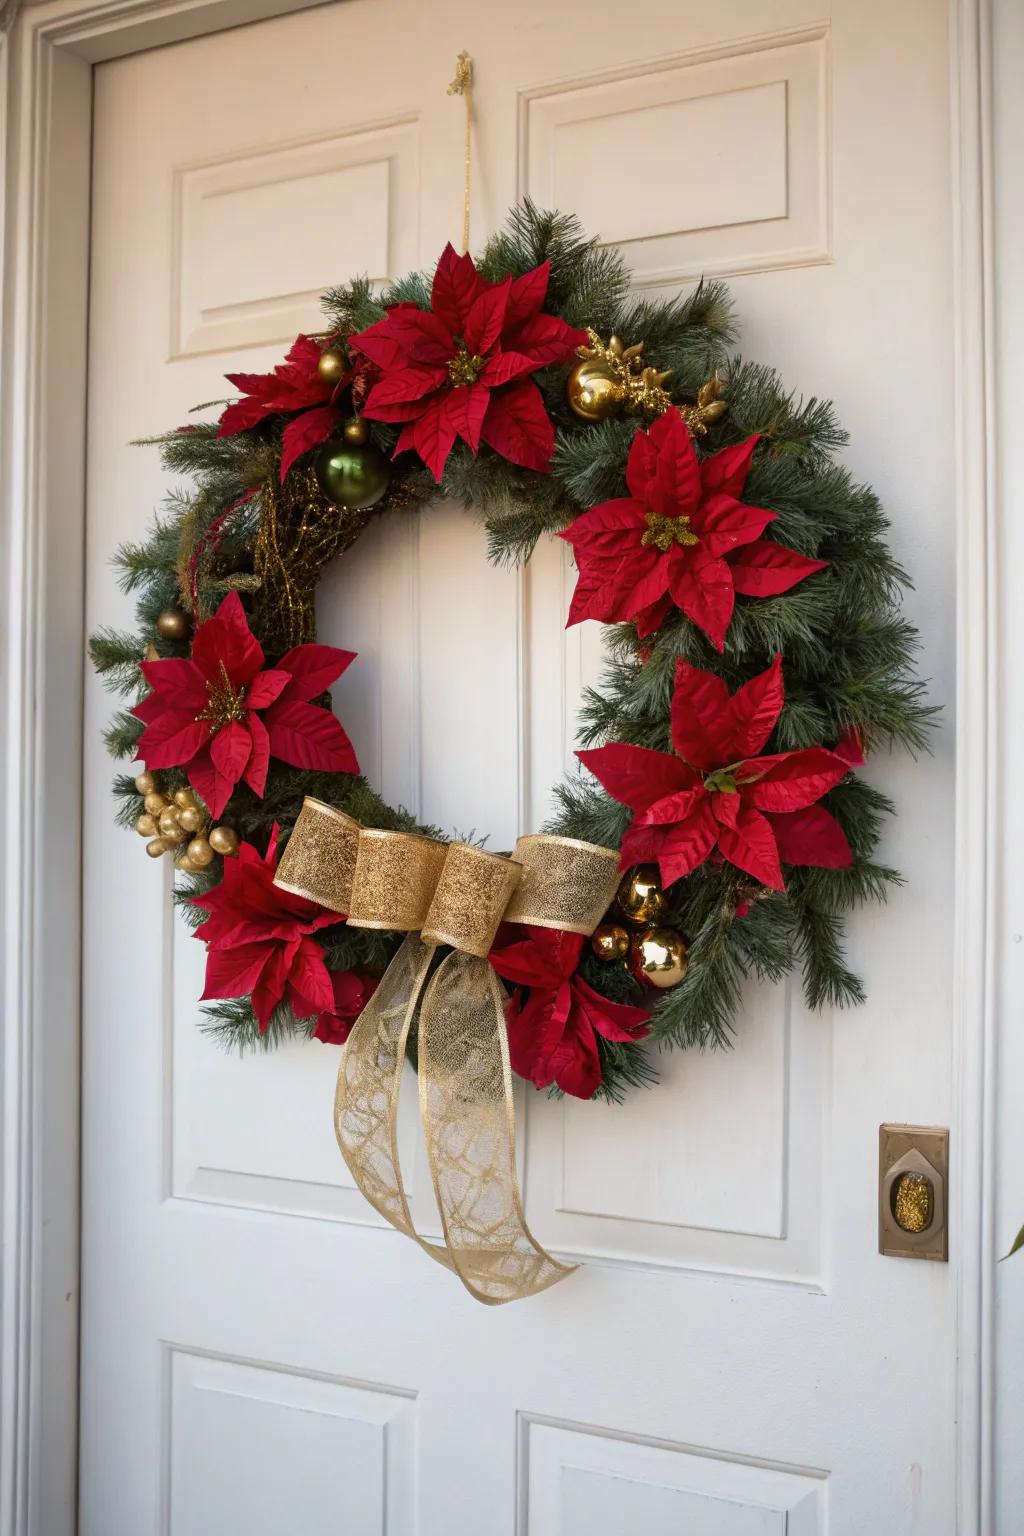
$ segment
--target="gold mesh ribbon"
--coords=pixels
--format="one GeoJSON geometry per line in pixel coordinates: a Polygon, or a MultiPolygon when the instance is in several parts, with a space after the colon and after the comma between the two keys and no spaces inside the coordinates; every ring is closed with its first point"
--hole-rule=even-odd
{"type": "Polygon", "coordinates": [[[412,834],[363,829],[345,814],[307,797],[277,872],[277,884],[346,915],[350,925],[405,931],[408,935],[352,1029],[340,1063],[335,1102],[335,1130],[342,1154],[364,1196],[386,1219],[457,1276],[475,1298],[492,1306],[542,1291],[573,1271],[538,1244],[526,1223],[516,1169],[512,1078],[504,1016],[505,993],[487,958],[502,919],[590,934],[612,899],[618,876],[617,851],[554,836],[520,837],[511,860],[462,843],[445,844],[412,834]],[[406,1048],[417,1009],[420,1112],[444,1243],[429,1242],[415,1231],[402,1175],[397,1140],[398,1109],[406,1048]],[[436,951],[443,945],[451,950],[427,980],[436,951]]]}

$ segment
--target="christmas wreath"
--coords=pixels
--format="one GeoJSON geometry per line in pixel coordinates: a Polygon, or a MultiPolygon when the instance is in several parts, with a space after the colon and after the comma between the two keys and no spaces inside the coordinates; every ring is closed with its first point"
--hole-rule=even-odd
{"type": "Polygon", "coordinates": [[[829,403],[789,395],[771,369],[733,356],[732,310],[723,285],[704,282],[685,298],[635,299],[620,257],[585,237],[574,219],[522,204],[475,261],[446,248],[433,275],[407,275],[378,294],[361,278],[325,295],[326,332],[299,338],[273,374],[228,374],[237,396],[215,420],[186,425],[158,439],[167,470],[192,482],[171,495],[148,538],[116,552],[123,588],[137,597],[137,633],[103,628],[90,639],[93,663],[126,702],[106,732],[110,752],[145,766],[115,781],[119,818],[182,871],[175,898],[207,947],[205,1027],[226,1043],[269,1045],[293,1033],[343,1043],[403,940],[403,931],[356,925],[274,878],[307,798],[371,829],[443,837],[382,801],[363,777],[328,691],[354,654],[315,642],[314,595],[319,572],[353,543],[372,516],[442,496],[483,521],[491,561],[525,561],[545,533],[567,540],[578,570],[568,621],[608,625],[605,682],[582,701],[580,771],[559,785],[548,835],[621,851],[618,893],[591,936],[552,925],[503,923],[489,955],[508,992],[505,1014],[513,1070],[539,1086],[609,1098],[653,1078],[650,1047],[727,1042],[745,976],[774,982],[799,963],[811,1007],[858,1002],[863,988],[842,956],[843,913],[900,878],[874,856],[889,800],[854,771],[878,745],[924,746],[931,714],[913,669],[917,635],[899,611],[906,576],[888,547],[879,500],[833,457],[845,440],[829,403]]]}

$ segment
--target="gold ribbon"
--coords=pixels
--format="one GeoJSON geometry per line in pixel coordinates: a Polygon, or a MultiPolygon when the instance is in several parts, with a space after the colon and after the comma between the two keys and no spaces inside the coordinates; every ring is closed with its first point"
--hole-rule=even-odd
{"type": "Polygon", "coordinates": [[[340,1063],[335,1102],[335,1129],[341,1152],[363,1194],[386,1219],[457,1276],[476,1299],[493,1305],[540,1292],[573,1271],[543,1250],[526,1223],[516,1169],[512,1078],[504,1016],[505,993],[487,959],[501,920],[591,934],[611,901],[618,878],[618,852],[568,838],[541,835],[519,838],[511,860],[462,843],[443,843],[413,834],[365,829],[341,811],[307,797],[278,869],[275,884],[348,916],[349,925],[407,932],[407,936],[351,1032],[340,1063]],[[418,1005],[418,1074],[421,1118],[444,1243],[431,1243],[416,1233],[403,1180],[397,1140],[398,1107],[407,1042],[418,1005]],[[452,950],[427,980],[437,948],[452,950]]]}

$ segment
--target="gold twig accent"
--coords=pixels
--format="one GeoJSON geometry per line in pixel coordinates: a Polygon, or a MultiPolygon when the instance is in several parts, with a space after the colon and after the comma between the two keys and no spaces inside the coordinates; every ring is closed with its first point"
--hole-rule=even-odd
{"type": "Polygon", "coordinates": [[[447,95],[462,95],[465,105],[464,161],[464,184],[462,250],[464,254],[468,251],[470,228],[471,164],[472,120],[473,81],[473,64],[470,54],[464,49],[458,55],[455,76],[447,88],[447,95]]]}

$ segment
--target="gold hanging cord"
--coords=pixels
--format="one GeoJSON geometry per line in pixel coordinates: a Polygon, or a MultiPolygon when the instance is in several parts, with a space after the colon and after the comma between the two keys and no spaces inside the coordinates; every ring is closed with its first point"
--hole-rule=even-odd
{"type": "Polygon", "coordinates": [[[465,105],[464,171],[462,254],[468,252],[470,229],[471,159],[473,80],[473,64],[469,52],[463,49],[458,56],[455,76],[447,89],[447,95],[462,95],[465,105]]]}

